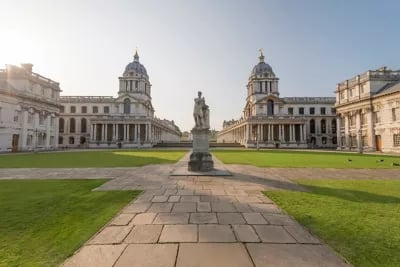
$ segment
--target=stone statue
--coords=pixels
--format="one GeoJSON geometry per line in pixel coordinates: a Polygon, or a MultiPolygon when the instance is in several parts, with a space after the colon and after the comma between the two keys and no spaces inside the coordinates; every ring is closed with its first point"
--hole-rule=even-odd
{"type": "Polygon", "coordinates": [[[198,97],[194,99],[195,104],[194,105],[194,109],[193,114],[195,122],[195,129],[209,129],[209,109],[208,105],[205,104],[205,100],[202,96],[202,92],[198,91],[198,97]]]}
{"type": "Polygon", "coordinates": [[[210,128],[209,121],[209,107],[205,104],[205,100],[200,91],[198,93],[198,97],[194,99],[194,109],[193,114],[195,122],[195,126],[191,131],[193,139],[193,148],[188,165],[188,170],[196,172],[205,172],[213,170],[213,163],[212,156],[209,151],[209,137],[210,133],[209,128],[210,128]]]}

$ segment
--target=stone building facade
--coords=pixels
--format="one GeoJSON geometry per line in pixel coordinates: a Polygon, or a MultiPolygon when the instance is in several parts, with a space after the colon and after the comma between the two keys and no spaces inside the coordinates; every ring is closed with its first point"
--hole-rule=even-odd
{"type": "Polygon", "coordinates": [[[400,70],[394,71],[385,67],[375,70],[370,70],[338,84],[336,88],[336,102],[338,133],[338,148],[345,150],[358,150],[392,152],[400,152],[400,70]]]}
{"type": "Polygon", "coordinates": [[[0,69],[0,152],[39,150],[48,150],[57,148],[58,132],[59,100],[61,91],[58,83],[32,71],[33,64],[21,64],[21,67],[7,64],[5,69],[0,69]]]}
{"type": "Polygon", "coordinates": [[[247,95],[245,107],[243,111],[243,116],[237,120],[224,121],[222,130],[218,133],[217,142],[235,142],[240,143],[248,147],[259,147],[302,148],[316,147],[323,148],[336,148],[337,144],[336,131],[336,115],[334,107],[335,97],[279,97],[279,79],[272,70],[271,66],[264,61],[264,56],[261,51],[259,58],[259,63],[252,69],[247,85],[247,95]]]}
{"type": "Polygon", "coordinates": [[[154,110],[151,100],[151,86],[146,69],[139,61],[139,55],[135,53],[133,62],[129,63],[124,70],[122,77],[119,77],[119,88],[117,97],[107,96],[61,96],[61,105],[59,129],[60,134],[58,142],[61,147],[90,147],[94,148],[119,147],[127,148],[134,147],[150,147],[159,142],[179,142],[180,138],[180,131],[173,121],[157,119],[154,115],[154,110]]]}

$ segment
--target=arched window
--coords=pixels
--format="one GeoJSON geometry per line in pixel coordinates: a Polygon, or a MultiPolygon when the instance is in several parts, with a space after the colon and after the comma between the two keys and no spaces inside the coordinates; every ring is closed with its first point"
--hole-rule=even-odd
{"type": "Polygon", "coordinates": [[[61,118],[59,120],[59,131],[60,133],[64,133],[64,126],[65,122],[64,124],[64,120],[65,119],[61,118]]]}
{"type": "Polygon", "coordinates": [[[82,118],[81,121],[81,131],[82,133],[86,133],[87,131],[87,122],[86,118],[82,118]]]}
{"type": "Polygon", "coordinates": [[[274,104],[273,100],[268,100],[267,103],[267,115],[272,116],[274,115],[274,104]]]}
{"type": "Polygon", "coordinates": [[[337,133],[336,119],[333,119],[332,122],[332,133],[335,134],[337,133]]]}
{"type": "Polygon", "coordinates": [[[310,133],[314,134],[315,132],[315,121],[316,120],[312,119],[310,121],[310,133]]]}
{"type": "Polygon", "coordinates": [[[323,119],[321,121],[321,133],[324,133],[322,134],[326,133],[326,121],[327,120],[323,119]]]}
{"type": "Polygon", "coordinates": [[[75,133],[75,120],[76,119],[72,118],[70,120],[70,133],[75,133]]]}
{"type": "Polygon", "coordinates": [[[126,114],[130,114],[131,112],[131,103],[130,99],[126,98],[124,101],[124,113],[126,114]]]}
{"type": "Polygon", "coordinates": [[[69,144],[74,144],[74,137],[70,136],[72,137],[69,137],[69,144]]]}

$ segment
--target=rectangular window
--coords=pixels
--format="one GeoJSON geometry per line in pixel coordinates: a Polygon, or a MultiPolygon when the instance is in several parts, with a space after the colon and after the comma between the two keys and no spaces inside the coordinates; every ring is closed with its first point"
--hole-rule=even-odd
{"type": "Polygon", "coordinates": [[[33,145],[32,144],[33,136],[31,135],[27,135],[27,146],[33,145]]]}
{"type": "Polygon", "coordinates": [[[340,92],[340,97],[341,99],[345,99],[345,91],[341,91],[343,92],[340,92]]]}
{"type": "Polygon", "coordinates": [[[109,112],[109,106],[104,106],[103,109],[103,113],[104,113],[108,114],[109,112]]]}
{"type": "Polygon", "coordinates": [[[39,125],[44,125],[45,118],[44,114],[40,113],[39,114],[39,125]]]}
{"type": "Polygon", "coordinates": [[[70,113],[75,113],[76,111],[76,107],[75,106],[71,106],[70,109],[70,113]]]}
{"type": "Polygon", "coordinates": [[[86,112],[87,114],[87,107],[86,106],[82,106],[81,109],[81,113],[85,114],[86,112]]]}
{"type": "Polygon", "coordinates": [[[32,124],[33,120],[33,114],[29,112],[28,111],[28,115],[27,122],[28,124],[32,124]]]}
{"type": "Polygon", "coordinates": [[[65,107],[64,106],[60,106],[60,113],[64,113],[65,111],[65,107]]]}
{"type": "Polygon", "coordinates": [[[400,146],[400,134],[394,134],[393,137],[393,146],[400,146]]]}
{"type": "Polygon", "coordinates": [[[326,108],[325,107],[321,107],[320,109],[320,113],[321,115],[325,115],[326,113],[326,108]]]}
{"type": "Polygon", "coordinates": [[[368,114],[364,113],[362,114],[361,115],[361,125],[366,125],[367,123],[367,115],[368,114]]]}
{"type": "Polygon", "coordinates": [[[336,114],[336,108],[331,108],[331,114],[334,115],[336,114]]]}
{"type": "Polygon", "coordinates": [[[397,120],[396,111],[397,109],[396,108],[392,108],[392,121],[396,121],[397,120]]]}
{"type": "Polygon", "coordinates": [[[96,113],[94,114],[98,113],[98,107],[97,106],[93,106],[92,109],[92,113],[96,113]]]}
{"type": "Polygon", "coordinates": [[[289,107],[288,109],[288,113],[289,115],[293,115],[293,107],[289,107]]]}
{"type": "Polygon", "coordinates": [[[315,108],[314,107],[310,107],[309,112],[312,116],[313,115],[315,114],[315,108]]]}
{"type": "Polygon", "coordinates": [[[374,112],[375,121],[376,123],[380,123],[381,119],[380,116],[379,111],[375,111],[377,112],[374,112]]]}
{"type": "Polygon", "coordinates": [[[18,122],[19,121],[20,113],[22,112],[18,111],[15,111],[13,120],[14,122],[18,122]]]}
{"type": "Polygon", "coordinates": [[[135,89],[138,90],[138,81],[136,79],[135,84],[135,89]]]}
{"type": "Polygon", "coordinates": [[[304,108],[302,107],[299,108],[299,113],[300,115],[304,115],[304,108]]]}

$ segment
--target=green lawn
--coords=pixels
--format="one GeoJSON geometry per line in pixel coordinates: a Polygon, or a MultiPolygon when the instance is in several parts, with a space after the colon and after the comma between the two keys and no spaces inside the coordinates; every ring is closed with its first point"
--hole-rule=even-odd
{"type": "Polygon", "coordinates": [[[274,200],[277,204],[297,219],[301,223],[310,229],[356,266],[380,266],[391,267],[400,266],[400,180],[298,180],[299,183],[309,188],[311,192],[277,191],[266,192],[267,196],[274,200]]]}
{"type": "Polygon", "coordinates": [[[392,162],[400,163],[400,156],[395,156],[365,155],[367,154],[324,152],[313,152],[291,151],[267,150],[213,150],[212,153],[225,163],[228,164],[240,164],[253,165],[259,167],[291,167],[295,168],[299,167],[306,168],[399,168],[400,171],[400,167],[392,166],[392,162]]]}
{"type": "Polygon", "coordinates": [[[142,166],[150,164],[157,164],[174,163],[176,162],[187,153],[187,151],[181,150],[108,150],[104,151],[87,151],[65,152],[41,153],[17,154],[0,155],[0,168],[74,168],[97,167],[125,167],[142,166]]]}
{"type": "Polygon", "coordinates": [[[1,180],[0,185],[0,266],[57,266],[77,249],[140,192],[137,191],[124,191],[92,192],[91,190],[103,184],[106,180],[1,180]]]}

